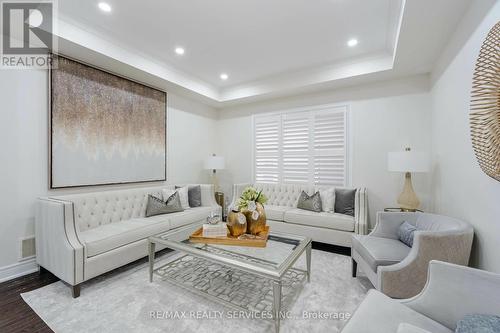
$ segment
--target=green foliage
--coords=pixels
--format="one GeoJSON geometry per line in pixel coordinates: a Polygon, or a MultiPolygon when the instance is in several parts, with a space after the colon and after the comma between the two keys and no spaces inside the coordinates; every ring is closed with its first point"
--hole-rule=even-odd
{"type": "MultiPolygon", "coordinates": [[[[240,211],[247,210],[248,210],[249,204],[249,203],[253,202],[257,202],[263,205],[267,202],[268,199],[266,195],[262,193],[262,189],[261,191],[259,191],[253,187],[247,187],[243,192],[240,198],[238,199],[237,204],[240,211]]],[[[250,206],[254,206],[251,203],[250,206]]]]}

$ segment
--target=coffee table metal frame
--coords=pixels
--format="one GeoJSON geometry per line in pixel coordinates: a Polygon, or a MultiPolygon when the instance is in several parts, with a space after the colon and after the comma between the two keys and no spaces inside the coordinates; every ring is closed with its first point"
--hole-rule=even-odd
{"type": "MultiPolygon", "coordinates": [[[[259,264],[257,261],[266,262],[266,260],[249,256],[239,253],[233,258],[204,250],[197,246],[189,245],[184,242],[189,236],[198,226],[189,226],[180,228],[148,238],[149,260],[149,281],[153,282],[153,273],[163,276],[157,273],[170,264],[170,262],[157,268],[154,268],[156,244],[161,245],[188,255],[231,268],[243,271],[272,281],[273,299],[273,317],[276,332],[279,332],[280,322],[280,315],[282,299],[282,286],[283,278],[289,269],[305,272],[296,268],[292,268],[294,264],[303,253],[306,252],[306,270],[307,282],[310,282],[311,268],[311,256],[312,242],[310,238],[285,233],[271,232],[269,236],[293,241],[297,244],[284,261],[277,266],[259,264]],[[257,260],[241,260],[242,256],[257,260]]],[[[189,290],[203,296],[238,310],[243,309],[231,303],[212,295],[194,290],[189,290]]]]}

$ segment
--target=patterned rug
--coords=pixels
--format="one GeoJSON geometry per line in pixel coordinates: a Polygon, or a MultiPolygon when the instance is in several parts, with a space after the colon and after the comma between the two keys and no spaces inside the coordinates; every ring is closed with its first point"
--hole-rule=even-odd
{"type": "MultiPolygon", "coordinates": [[[[92,280],[83,284],[80,297],[74,300],[67,285],[60,281],[33,291],[22,294],[24,300],[56,333],[101,332],[237,332],[274,332],[274,322],[267,319],[269,311],[255,312],[246,312],[236,311],[199,295],[190,292],[156,276],[153,282],[149,284],[147,264],[142,264],[123,271],[109,274],[92,280]]],[[[312,250],[311,282],[302,284],[294,298],[287,301],[283,308],[280,332],[339,332],[371,286],[366,278],[350,278],[350,257],[317,250],[312,250]]],[[[159,265],[179,258],[179,253],[171,252],[161,256],[159,265]]],[[[305,269],[305,255],[297,261],[295,267],[305,269]]]]}

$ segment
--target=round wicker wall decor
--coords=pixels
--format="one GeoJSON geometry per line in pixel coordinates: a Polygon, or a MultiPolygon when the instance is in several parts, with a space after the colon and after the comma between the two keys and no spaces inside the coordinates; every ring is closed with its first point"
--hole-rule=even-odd
{"type": "Polygon", "coordinates": [[[498,22],[490,31],[482,45],[479,56],[476,63],[473,79],[471,96],[470,119],[470,126],[472,143],[475,154],[481,168],[485,173],[496,180],[500,181],[500,22],[498,22]]]}

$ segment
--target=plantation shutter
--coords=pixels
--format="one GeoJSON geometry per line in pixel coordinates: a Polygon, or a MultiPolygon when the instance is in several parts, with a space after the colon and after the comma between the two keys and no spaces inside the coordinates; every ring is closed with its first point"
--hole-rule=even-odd
{"type": "Polygon", "coordinates": [[[347,106],[327,108],[301,111],[287,112],[271,115],[259,115],[254,118],[255,152],[255,181],[262,183],[278,183],[347,186],[347,106]]]}
{"type": "Polygon", "coordinates": [[[308,113],[298,113],[284,114],[282,118],[282,183],[308,183],[310,170],[310,146],[309,142],[310,128],[310,118],[308,113]]]}
{"type": "Polygon", "coordinates": [[[280,182],[280,169],[281,141],[281,118],[278,114],[277,116],[261,116],[255,118],[255,181],[262,183],[276,183],[280,182]]]}
{"type": "Polygon", "coordinates": [[[313,183],[316,185],[346,186],[346,113],[344,108],[313,112],[313,127],[312,132],[313,138],[313,183]]]}

